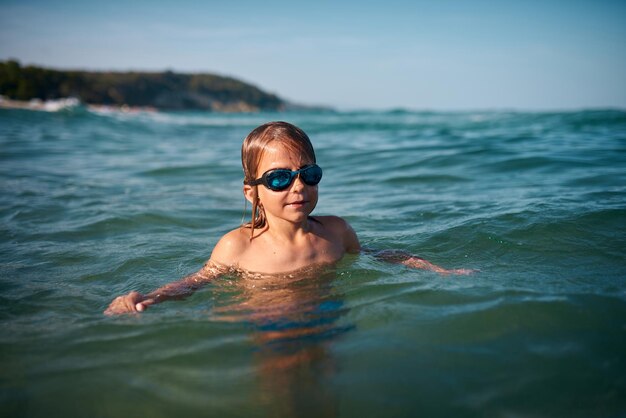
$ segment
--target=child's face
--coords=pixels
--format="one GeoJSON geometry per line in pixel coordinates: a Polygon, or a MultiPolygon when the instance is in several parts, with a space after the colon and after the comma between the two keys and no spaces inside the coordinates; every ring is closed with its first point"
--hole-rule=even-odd
{"type": "MultiPolygon", "coordinates": [[[[280,191],[272,191],[262,185],[257,186],[260,202],[264,209],[269,222],[280,219],[295,223],[299,223],[305,221],[316,206],[318,198],[318,187],[306,185],[298,175],[287,189],[280,191]]],[[[256,176],[259,179],[266,171],[277,169],[286,169],[294,171],[299,169],[306,165],[313,164],[313,161],[298,153],[291,151],[280,145],[270,145],[263,152],[256,176]]]]}

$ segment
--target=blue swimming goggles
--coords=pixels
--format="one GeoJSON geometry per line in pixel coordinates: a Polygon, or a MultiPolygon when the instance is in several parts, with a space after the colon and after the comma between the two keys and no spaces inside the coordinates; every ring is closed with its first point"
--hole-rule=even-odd
{"type": "Polygon", "coordinates": [[[318,184],[322,177],[322,169],[316,164],[312,164],[295,171],[293,171],[286,169],[278,169],[270,170],[264,173],[261,178],[252,181],[246,184],[253,186],[262,184],[267,188],[274,191],[281,191],[287,189],[292,183],[295,178],[299,175],[302,181],[307,185],[313,186],[318,184]]]}

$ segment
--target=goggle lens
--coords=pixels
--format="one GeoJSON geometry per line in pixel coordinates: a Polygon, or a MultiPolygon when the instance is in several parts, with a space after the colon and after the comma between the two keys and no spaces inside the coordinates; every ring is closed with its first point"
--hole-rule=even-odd
{"type": "Polygon", "coordinates": [[[267,172],[259,179],[250,182],[250,185],[255,185],[262,184],[271,190],[276,191],[282,191],[289,187],[292,183],[296,176],[300,175],[300,177],[305,184],[312,186],[316,185],[321,181],[322,175],[322,170],[318,165],[313,164],[294,171],[283,169],[272,170],[267,172]]]}

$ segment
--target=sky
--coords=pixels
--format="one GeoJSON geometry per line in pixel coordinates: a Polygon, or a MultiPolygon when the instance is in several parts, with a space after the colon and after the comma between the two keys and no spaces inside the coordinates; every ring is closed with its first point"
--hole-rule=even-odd
{"type": "Polygon", "coordinates": [[[312,105],[327,105],[343,110],[361,109],[462,110],[569,110],[587,108],[626,108],[626,0],[528,0],[508,1],[451,0],[411,1],[394,0],[242,1],[180,1],[0,0],[0,60],[16,59],[22,63],[63,69],[209,72],[241,79],[290,101],[312,105]]]}

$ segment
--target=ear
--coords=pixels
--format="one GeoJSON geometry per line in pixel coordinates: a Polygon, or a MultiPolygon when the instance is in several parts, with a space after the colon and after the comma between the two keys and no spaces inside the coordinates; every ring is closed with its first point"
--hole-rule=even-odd
{"type": "Polygon", "coordinates": [[[243,187],[243,193],[246,199],[252,204],[253,204],[257,194],[257,191],[255,186],[245,185],[243,187]]]}

